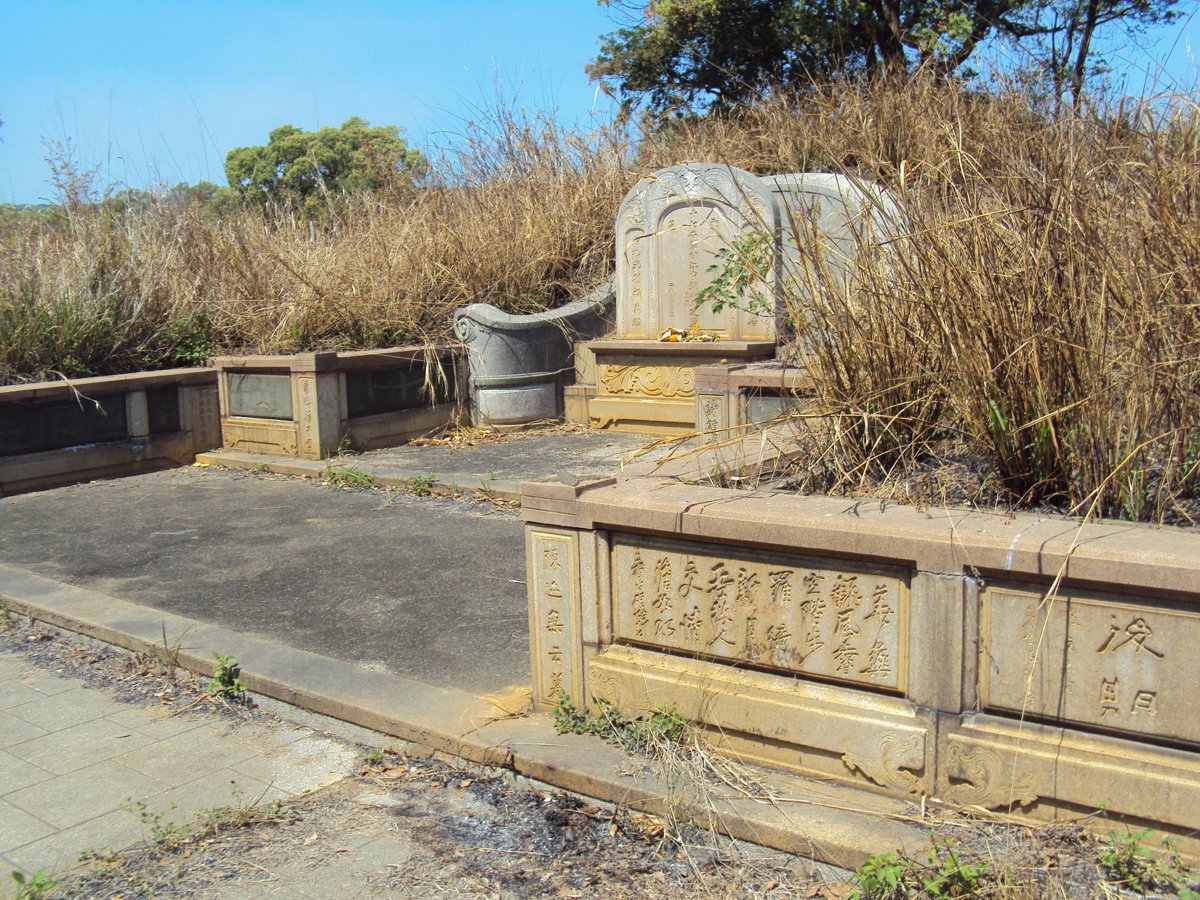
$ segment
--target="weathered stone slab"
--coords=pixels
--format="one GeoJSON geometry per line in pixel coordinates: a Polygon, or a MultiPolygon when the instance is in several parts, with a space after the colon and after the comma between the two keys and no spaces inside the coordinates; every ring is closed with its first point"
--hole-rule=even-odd
{"type": "Polygon", "coordinates": [[[980,679],[984,708],[1124,732],[1200,743],[1200,696],[1195,689],[1200,677],[1200,666],[1194,650],[1200,643],[1200,611],[1147,602],[1135,602],[1070,589],[1047,599],[1042,592],[991,585],[982,595],[980,679]]]}
{"type": "Polygon", "coordinates": [[[235,416],[288,420],[292,419],[292,393],[291,380],[289,374],[229,372],[227,376],[227,386],[229,402],[229,414],[235,416]]]}
{"type": "MultiPolygon", "coordinates": [[[[743,170],[724,165],[693,163],[659,170],[641,181],[629,192],[618,211],[616,231],[617,277],[617,338],[654,339],[666,327],[686,329],[693,325],[729,340],[774,340],[775,333],[774,315],[761,316],[729,307],[718,314],[707,308],[696,309],[693,300],[716,276],[709,268],[720,263],[720,252],[739,239],[762,231],[773,236],[779,222],[769,189],[761,180],[743,170]]],[[[773,269],[751,291],[761,293],[774,309],[775,273],[773,269]]]]}
{"type": "Polygon", "coordinates": [[[794,173],[764,177],[779,209],[782,233],[783,286],[785,290],[795,283],[800,265],[799,243],[817,239],[821,244],[824,258],[834,269],[849,270],[861,248],[880,245],[904,231],[903,217],[892,195],[879,186],[843,175],[824,173],[794,173]]]}
{"type": "Polygon", "coordinates": [[[765,667],[798,674],[904,692],[906,680],[906,647],[901,635],[907,636],[908,586],[901,570],[861,566],[775,553],[748,553],[733,547],[722,547],[619,534],[613,538],[612,581],[616,595],[622,598],[614,615],[614,638],[652,645],[667,650],[765,667]]]}
{"type": "Polygon", "coordinates": [[[582,664],[580,622],[579,554],[577,533],[547,528],[527,530],[527,564],[534,702],[545,705],[556,703],[560,691],[571,697],[579,697],[582,689],[582,664]]]}

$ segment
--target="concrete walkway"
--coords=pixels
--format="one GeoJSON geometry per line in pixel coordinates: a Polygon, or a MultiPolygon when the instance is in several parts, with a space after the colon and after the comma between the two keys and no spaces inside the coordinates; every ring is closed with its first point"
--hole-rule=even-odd
{"type": "Polygon", "coordinates": [[[341,779],[351,771],[358,757],[349,746],[301,726],[232,723],[213,716],[175,715],[170,711],[123,703],[104,692],[30,663],[15,653],[0,651],[0,864],[0,894],[11,887],[9,870],[58,871],[74,863],[84,851],[118,850],[150,837],[153,826],[183,825],[201,810],[283,800],[341,779]]]}
{"type": "MultiPolygon", "coordinates": [[[[0,601],[13,611],[131,649],[167,640],[179,644],[181,665],[208,673],[214,651],[235,655],[250,690],[434,750],[489,764],[633,808],[687,815],[669,781],[648,772],[631,773],[624,753],[596,739],[556,735],[549,717],[524,715],[529,678],[524,546],[519,514],[485,502],[333,488],[259,471],[193,467],[0,499],[0,601]]],[[[12,711],[74,690],[30,675],[2,680],[13,695],[2,711],[12,722],[14,780],[1,794],[16,818],[0,852],[19,866],[36,866],[63,850],[54,835],[92,821],[125,831],[84,841],[93,846],[130,834],[137,823],[118,808],[124,797],[164,800],[188,786],[239,776],[271,785],[253,748],[198,753],[222,761],[215,772],[163,754],[153,745],[177,737],[130,713],[119,719],[79,694],[79,713],[12,711]],[[121,789],[93,812],[51,812],[52,780],[101,764],[121,789]],[[112,738],[103,759],[70,755],[80,725],[112,738]],[[38,740],[60,747],[72,764],[54,762],[55,750],[36,756],[38,740]]],[[[785,807],[733,795],[717,803],[723,827],[732,835],[852,868],[874,853],[901,846],[923,847],[925,834],[907,822],[907,803],[779,775],[785,807]]],[[[464,477],[466,468],[503,465],[486,471],[524,481],[559,469],[583,476],[608,473],[643,442],[634,435],[560,434],[506,449],[442,454],[455,462],[450,478],[464,477]]],[[[366,454],[345,462],[362,468],[385,464],[366,454]]],[[[416,472],[444,472],[419,455],[416,472]]],[[[226,795],[210,794],[201,805],[221,805],[226,795]]],[[[284,750],[267,742],[266,756],[284,750]]]]}

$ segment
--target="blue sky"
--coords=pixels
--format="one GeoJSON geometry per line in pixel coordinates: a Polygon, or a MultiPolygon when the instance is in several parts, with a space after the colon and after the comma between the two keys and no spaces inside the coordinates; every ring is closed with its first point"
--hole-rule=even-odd
{"type": "MultiPolygon", "coordinates": [[[[73,140],[82,164],[100,166],[99,181],[140,187],[207,180],[224,184],[223,159],[232,147],[265,143],[269,130],[285,122],[305,129],[339,124],[351,116],[403,127],[410,142],[422,149],[450,143],[473,109],[501,94],[528,107],[556,111],[563,120],[582,123],[609,110],[582,69],[597,52],[600,36],[616,27],[607,10],[590,0],[467,0],[368,2],[237,2],[0,0],[0,202],[34,202],[51,197],[43,140],[73,140]]],[[[1165,71],[1173,79],[1193,84],[1192,37],[1200,55],[1200,24],[1193,19],[1153,38],[1151,55],[1123,43],[1109,49],[1118,65],[1135,73],[1155,65],[1155,57],[1174,49],[1165,71]]]]}

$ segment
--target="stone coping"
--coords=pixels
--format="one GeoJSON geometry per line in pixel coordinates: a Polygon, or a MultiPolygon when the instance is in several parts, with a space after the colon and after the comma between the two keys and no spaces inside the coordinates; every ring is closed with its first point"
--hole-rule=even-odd
{"type": "Polygon", "coordinates": [[[1161,598],[1195,603],[1200,577],[1200,532],[1132,523],[1086,523],[1030,513],[1006,515],[945,508],[916,508],[867,499],[799,495],[787,492],[746,492],[694,484],[682,484],[673,479],[641,477],[591,482],[574,486],[542,482],[521,485],[525,520],[546,522],[548,512],[556,524],[571,528],[648,532],[757,547],[801,546],[809,553],[870,561],[907,562],[921,572],[961,575],[966,571],[987,577],[1048,582],[1060,576],[1076,585],[1110,589],[1114,584],[1139,583],[1161,598]]]}
{"type": "Polygon", "coordinates": [[[38,382],[0,387],[0,406],[12,403],[31,401],[68,399],[76,395],[119,393],[171,385],[190,385],[215,384],[216,372],[210,367],[191,367],[132,373],[119,375],[91,377],[51,382],[38,382]]]}
{"type": "Polygon", "coordinates": [[[229,369],[280,370],[313,372],[378,368],[386,368],[424,364],[430,353],[443,360],[454,354],[451,345],[424,346],[419,344],[409,346],[357,351],[321,351],[288,355],[255,355],[214,357],[211,362],[215,369],[229,369]]]}
{"type": "Polygon", "coordinates": [[[755,341],[725,340],[709,342],[664,342],[652,340],[606,338],[587,342],[586,346],[595,353],[628,353],[641,354],[660,353],[666,355],[705,356],[716,358],[730,358],[757,357],[774,354],[775,341],[755,341]]]}
{"type": "Polygon", "coordinates": [[[771,389],[801,392],[811,390],[813,379],[801,369],[793,366],[783,366],[780,362],[769,361],[743,364],[731,364],[720,366],[698,366],[695,370],[697,385],[726,385],[735,390],[771,389]]]}

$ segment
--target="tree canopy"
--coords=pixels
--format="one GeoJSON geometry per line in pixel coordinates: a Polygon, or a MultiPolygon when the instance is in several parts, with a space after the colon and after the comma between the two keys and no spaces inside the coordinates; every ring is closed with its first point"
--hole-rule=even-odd
{"type": "Polygon", "coordinates": [[[1139,25],[1169,20],[1178,0],[647,0],[597,0],[631,14],[629,24],[604,37],[599,55],[588,67],[589,75],[619,96],[627,108],[642,103],[658,115],[677,109],[730,108],[776,86],[796,86],[845,74],[903,75],[922,65],[948,73],[959,69],[985,40],[994,37],[1026,42],[1060,87],[1078,93],[1087,74],[1093,37],[1100,27],[1118,21],[1139,25]]]}
{"type": "Polygon", "coordinates": [[[270,131],[267,145],[237,148],[227,153],[225,171],[230,187],[248,201],[294,208],[315,215],[345,196],[363,191],[382,191],[401,194],[410,191],[428,171],[428,162],[419,151],[409,148],[398,126],[372,126],[364,119],[352,117],[337,128],[325,127],[311,133],[287,124],[270,131]]]}

